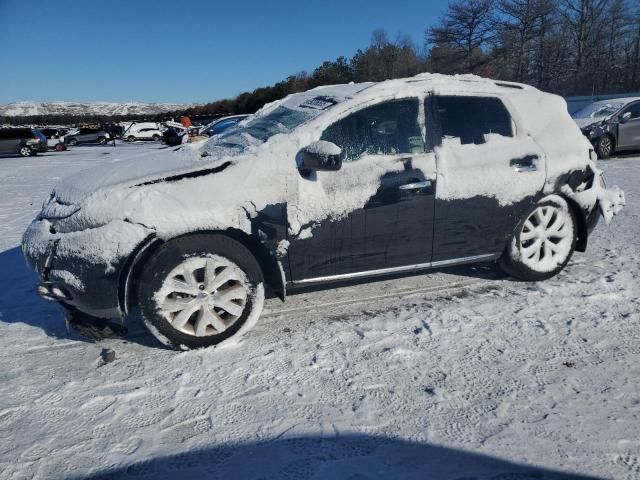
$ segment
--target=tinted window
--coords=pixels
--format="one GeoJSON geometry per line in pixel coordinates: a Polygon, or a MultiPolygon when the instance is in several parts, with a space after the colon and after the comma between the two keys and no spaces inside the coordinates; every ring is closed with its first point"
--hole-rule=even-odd
{"type": "Polygon", "coordinates": [[[497,134],[508,137],[513,137],[511,117],[501,101],[496,98],[468,97],[444,96],[437,98],[437,106],[443,138],[449,137],[460,138],[462,144],[485,144],[485,134],[497,134]]]}
{"type": "Polygon", "coordinates": [[[624,110],[623,114],[629,112],[631,112],[631,119],[640,118],[640,102],[636,103],[631,105],[624,110]]]}
{"type": "Polygon", "coordinates": [[[15,139],[32,138],[33,136],[30,130],[26,129],[7,129],[2,131],[2,134],[0,138],[7,139],[15,139]]]}
{"type": "Polygon", "coordinates": [[[354,161],[364,154],[381,154],[414,153],[424,152],[424,144],[418,120],[419,101],[415,98],[406,100],[390,101],[366,108],[354,113],[335,123],[325,130],[321,138],[334,143],[342,148],[344,161],[354,161]]]}

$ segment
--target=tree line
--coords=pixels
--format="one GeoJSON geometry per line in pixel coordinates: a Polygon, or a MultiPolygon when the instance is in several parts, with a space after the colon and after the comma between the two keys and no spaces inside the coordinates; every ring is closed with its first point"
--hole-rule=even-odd
{"type": "MultiPolygon", "coordinates": [[[[640,0],[452,0],[438,22],[426,29],[420,46],[409,36],[399,34],[393,39],[383,30],[374,30],[370,46],[357,51],[351,58],[342,56],[332,61],[326,61],[311,72],[302,71],[273,85],[245,92],[235,97],[189,108],[184,111],[144,118],[160,120],[185,114],[193,117],[253,113],[267,103],[283,98],[287,95],[323,85],[353,82],[375,81],[412,76],[424,72],[451,74],[472,73],[499,80],[523,82],[547,91],[565,96],[586,95],[640,91],[640,0]]],[[[116,117],[100,117],[93,120],[114,121],[116,117]]]]}

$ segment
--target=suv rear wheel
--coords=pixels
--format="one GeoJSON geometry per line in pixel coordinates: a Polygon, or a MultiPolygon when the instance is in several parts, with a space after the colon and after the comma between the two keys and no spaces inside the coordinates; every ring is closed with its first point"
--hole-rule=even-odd
{"type": "Polygon", "coordinates": [[[249,250],[237,241],[222,235],[196,234],[165,243],[145,266],[138,285],[138,304],[148,329],[162,342],[180,348],[200,348],[216,345],[227,339],[240,336],[253,326],[261,312],[264,299],[263,275],[258,263],[249,250]]]}
{"type": "Polygon", "coordinates": [[[152,137],[153,141],[157,142],[158,141],[161,139],[160,135],[156,134],[155,133],[152,137]]]}
{"type": "Polygon", "coordinates": [[[515,278],[527,281],[538,281],[547,279],[556,275],[567,265],[573,254],[577,237],[577,226],[573,212],[565,200],[557,195],[553,195],[544,199],[531,209],[517,227],[507,248],[498,262],[504,271],[515,278]]]}
{"type": "Polygon", "coordinates": [[[127,137],[127,141],[130,142],[132,142],[136,140],[136,137],[132,135],[131,135],[127,137]]]}
{"type": "Polygon", "coordinates": [[[72,146],[74,146],[78,145],[78,140],[76,138],[72,138],[68,140],[68,144],[72,146]]]}
{"type": "Polygon", "coordinates": [[[107,141],[106,137],[102,136],[101,135],[98,139],[98,143],[101,145],[105,145],[107,142],[107,141]]]}
{"type": "Polygon", "coordinates": [[[19,147],[18,151],[19,155],[23,157],[27,157],[32,155],[32,151],[30,147],[27,145],[23,145],[19,147]]]}

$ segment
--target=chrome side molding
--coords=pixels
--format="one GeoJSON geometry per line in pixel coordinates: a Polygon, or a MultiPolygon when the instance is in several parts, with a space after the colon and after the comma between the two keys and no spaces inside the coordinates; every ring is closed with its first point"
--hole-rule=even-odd
{"type": "Polygon", "coordinates": [[[335,275],[298,280],[293,282],[295,284],[301,284],[320,283],[361,278],[389,274],[423,270],[446,266],[451,266],[477,262],[485,260],[492,260],[498,257],[496,254],[486,254],[447,260],[417,264],[358,272],[335,275]]]}

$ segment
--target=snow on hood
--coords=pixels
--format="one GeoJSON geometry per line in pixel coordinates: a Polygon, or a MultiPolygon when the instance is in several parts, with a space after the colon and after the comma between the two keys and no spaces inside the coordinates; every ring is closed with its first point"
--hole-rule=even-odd
{"type": "Polygon", "coordinates": [[[582,129],[588,126],[599,123],[604,119],[602,118],[574,118],[575,123],[577,124],[580,129],[582,129]]]}
{"type": "Polygon", "coordinates": [[[118,186],[129,186],[161,179],[169,175],[178,175],[196,170],[210,168],[221,163],[221,157],[211,156],[202,158],[198,150],[190,146],[181,147],[154,151],[131,157],[127,157],[126,160],[87,169],[64,179],[55,187],[54,192],[55,196],[60,202],[68,204],[78,204],[83,202],[86,197],[93,193],[118,186]]]}

